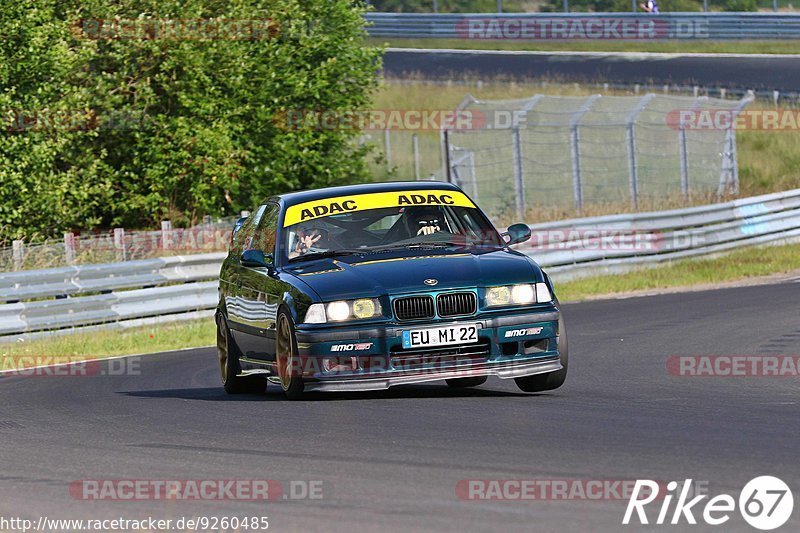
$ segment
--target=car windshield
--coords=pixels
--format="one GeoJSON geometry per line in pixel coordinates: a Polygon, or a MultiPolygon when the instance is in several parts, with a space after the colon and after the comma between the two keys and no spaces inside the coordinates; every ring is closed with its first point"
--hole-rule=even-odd
{"type": "Polygon", "coordinates": [[[285,229],[286,249],[290,261],[306,258],[363,253],[375,253],[397,249],[428,249],[456,247],[462,249],[495,249],[502,246],[501,237],[481,212],[461,193],[449,190],[443,197],[440,190],[424,194],[407,196],[419,204],[405,205],[374,206],[376,198],[364,200],[364,196],[385,196],[388,204],[404,203],[395,201],[399,193],[380,195],[361,195],[352,199],[330,199],[308,205],[291,206],[288,211],[285,229]],[[304,220],[291,224],[298,216],[304,220]],[[452,203],[437,203],[440,198],[452,203]],[[455,195],[455,200],[448,200],[455,195]]]}

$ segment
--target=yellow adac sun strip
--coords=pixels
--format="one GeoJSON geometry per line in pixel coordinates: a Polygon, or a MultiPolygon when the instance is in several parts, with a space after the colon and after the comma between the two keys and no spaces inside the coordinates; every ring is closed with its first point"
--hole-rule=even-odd
{"type": "Polygon", "coordinates": [[[475,206],[466,195],[458,191],[446,190],[411,190],[374,193],[328,198],[287,207],[284,219],[284,227],[327,216],[379,208],[431,205],[469,207],[474,209],[475,206]]]}

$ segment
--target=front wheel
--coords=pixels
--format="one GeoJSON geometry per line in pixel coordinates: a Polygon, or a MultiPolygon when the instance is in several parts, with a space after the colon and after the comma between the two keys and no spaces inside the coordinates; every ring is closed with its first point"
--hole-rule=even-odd
{"type": "Polygon", "coordinates": [[[293,400],[301,398],[303,394],[304,386],[299,358],[297,354],[297,346],[292,319],[284,309],[278,315],[277,323],[276,364],[281,386],[287,398],[293,400]]]}
{"type": "Polygon", "coordinates": [[[525,392],[542,392],[556,389],[562,386],[566,379],[568,368],[568,355],[567,334],[562,314],[559,319],[559,340],[558,344],[560,355],[560,360],[563,368],[558,371],[517,378],[515,378],[515,382],[520,389],[525,392]]]}
{"type": "Polygon", "coordinates": [[[225,319],[222,314],[217,314],[217,355],[224,389],[228,394],[257,393],[265,392],[267,380],[259,376],[238,376],[241,370],[238,355],[238,349],[233,341],[225,319]]]}

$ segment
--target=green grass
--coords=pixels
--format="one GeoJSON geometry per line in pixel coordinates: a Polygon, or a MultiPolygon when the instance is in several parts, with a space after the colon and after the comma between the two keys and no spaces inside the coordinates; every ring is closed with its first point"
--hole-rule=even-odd
{"type": "Polygon", "coordinates": [[[598,296],[625,293],[633,291],[650,290],[692,286],[736,281],[775,274],[786,273],[800,269],[800,244],[789,244],[780,246],[756,247],[736,251],[717,257],[709,258],[687,259],[648,269],[641,269],[623,274],[591,277],[563,283],[556,283],[557,292],[561,301],[576,301],[598,296]]]}
{"type": "Polygon", "coordinates": [[[215,325],[213,319],[208,319],[177,322],[119,330],[102,330],[55,336],[28,341],[4,344],[0,344],[0,369],[6,369],[52,363],[104,358],[123,355],[155,352],[212,345],[215,341],[215,325]]]}
{"type": "Polygon", "coordinates": [[[746,54],[798,54],[797,42],[788,40],[762,41],[621,41],[527,41],[505,40],[451,39],[381,39],[371,38],[373,44],[399,48],[440,48],[463,49],[513,50],[536,51],[577,51],[600,52],[651,52],[674,53],[723,53],[746,54]]]}

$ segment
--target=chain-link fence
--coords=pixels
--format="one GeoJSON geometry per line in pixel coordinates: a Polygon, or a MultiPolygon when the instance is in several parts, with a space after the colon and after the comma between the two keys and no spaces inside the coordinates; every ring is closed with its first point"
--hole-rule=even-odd
{"type": "Polygon", "coordinates": [[[444,129],[442,133],[446,156],[443,174],[471,194],[492,217],[501,220],[527,220],[528,211],[546,208],[574,208],[579,212],[591,204],[629,205],[636,210],[643,203],[648,206],[664,206],[673,198],[678,203],[739,192],[734,123],[752,96],[736,101],[712,98],[659,95],[653,93],[635,97],[619,96],[562,97],[540,95],[518,100],[480,101],[468,96],[459,107],[469,127],[444,129]]]}
{"type": "Polygon", "coordinates": [[[161,230],[127,230],[119,227],[112,230],[78,233],[64,233],[63,238],[55,238],[34,242],[19,240],[13,241],[12,246],[0,247],[0,272],[54,268],[70,265],[95,264],[128,261],[175,255],[186,255],[226,251],[236,217],[228,217],[214,220],[207,216],[203,223],[189,228],[173,228],[169,221],[163,221],[161,230]]]}

